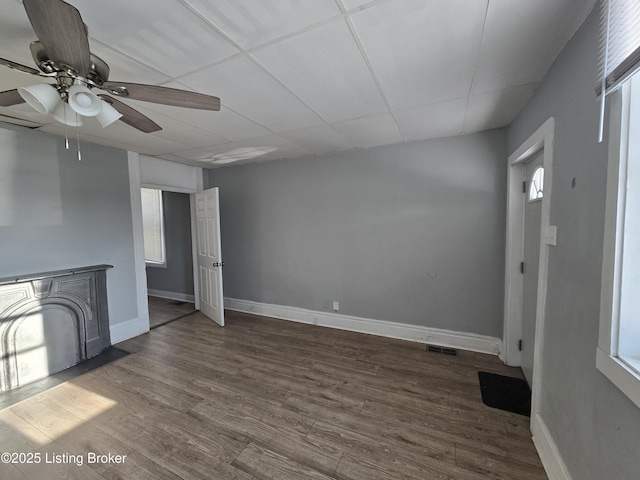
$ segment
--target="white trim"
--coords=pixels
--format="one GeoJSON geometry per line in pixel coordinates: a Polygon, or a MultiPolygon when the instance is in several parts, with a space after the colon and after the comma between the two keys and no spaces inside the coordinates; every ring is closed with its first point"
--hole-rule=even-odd
{"type": "Polygon", "coordinates": [[[632,401],[636,406],[640,407],[640,382],[637,373],[624,363],[617,358],[610,355],[602,348],[598,347],[596,353],[596,367],[601,372],[632,401]]]}
{"type": "Polygon", "coordinates": [[[550,480],[572,480],[572,479],[556,444],[543,419],[538,412],[532,415],[531,426],[533,437],[533,441],[549,479],[550,480]]]}
{"type": "Polygon", "coordinates": [[[609,107],[610,117],[606,198],[605,215],[605,231],[604,235],[598,346],[596,352],[596,367],[603,374],[637,406],[640,407],[640,375],[618,358],[619,319],[621,314],[622,269],[626,196],[627,168],[630,144],[633,133],[631,129],[631,89],[636,86],[626,82],[619,90],[611,94],[609,107]]]}
{"type": "MultiPolygon", "coordinates": [[[[141,330],[141,325],[143,325],[139,318],[134,318],[129,320],[112,325],[109,326],[111,342],[113,345],[147,332],[149,330],[141,330]]],[[[147,326],[148,324],[148,318],[147,320],[147,326]]]]}
{"type": "Polygon", "coordinates": [[[196,211],[195,192],[190,195],[190,219],[192,243],[191,247],[192,253],[192,261],[194,276],[194,304],[196,310],[200,310],[200,289],[198,257],[197,238],[198,233],[197,230],[196,211]]]}
{"type": "Polygon", "coordinates": [[[146,188],[164,191],[168,191],[178,193],[184,193],[188,194],[193,193],[194,189],[180,187],[168,186],[161,185],[150,183],[141,183],[141,188],[146,188]]]}
{"type": "Polygon", "coordinates": [[[195,299],[194,295],[177,292],[166,291],[153,289],[148,289],[148,295],[162,298],[193,303],[195,303],[195,299]]]}
{"type": "Polygon", "coordinates": [[[412,341],[420,343],[431,344],[496,355],[500,353],[502,343],[499,338],[463,332],[459,332],[422,326],[331,313],[288,306],[283,306],[230,298],[224,298],[225,308],[230,310],[267,316],[280,319],[356,332],[412,341]]]}
{"type": "Polygon", "coordinates": [[[149,331],[149,315],[147,295],[147,282],[145,262],[142,211],[141,200],[139,154],[135,152],[128,152],[128,163],[133,235],[134,257],[134,266],[136,282],[137,302],[138,315],[137,320],[139,324],[137,329],[140,334],[149,331]]]}
{"type": "MultiPolygon", "coordinates": [[[[133,211],[139,210],[139,216],[133,215],[134,233],[134,243],[140,243],[141,250],[134,248],[134,261],[136,265],[136,272],[140,266],[144,275],[142,281],[136,273],[138,295],[139,312],[145,311],[146,327],[141,333],[149,331],[149,321],[147,291],[146,266],[144,251],[140,191],[142,187],[159,189],[165,191],[193,194],[203,190],[203,168],[190,166],[194,188],[171,185],[171,176],[162,175],[163,182],[141,182],[140,159],[136,152],[136,165],[133,173],[130,159],[130,180],[132,207],[133,211]],[[134,179],[138,190],[134,192],[134,179]],[[145,307],[140,307],[142,301],[145,307]]],[[[195,213],[192,194],[191,199],[191,208],[192,252],[197,252],[197,238],[195,234],[195,213]]],[[[199,276],[194,268],[194,276],[195,308],[199,310],[199,276]]],[[[171,164],[172,162],[152,157],[144,156],[145,162],[158,161],[162,164],[171,164]]],[[[135,152],[129,152],[130,156],[135,152]]],[[[179,165],[185,168],[186,165],[179,165]]]]}

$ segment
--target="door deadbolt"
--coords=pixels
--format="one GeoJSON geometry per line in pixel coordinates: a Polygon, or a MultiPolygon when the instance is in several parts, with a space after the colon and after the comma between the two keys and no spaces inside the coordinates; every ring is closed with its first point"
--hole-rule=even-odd
{"type": "Polygon", "coordinates": [[[224,266],[224,262],[214,262],[213,265],[213,267],[222,267],[224,266]]]}

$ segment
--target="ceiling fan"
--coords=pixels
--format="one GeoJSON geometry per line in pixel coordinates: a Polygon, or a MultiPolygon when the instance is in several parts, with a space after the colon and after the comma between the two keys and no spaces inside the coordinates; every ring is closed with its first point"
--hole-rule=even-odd
{"type": "Polygon", "coordinates": [[[0,64],[21,72],[53,79],[56,83],[42,83],[26,87],[0,92],[0,106],[11,106],[26,102],[40,113],[53,114],[54,119],[70,126],[82,125],[82,116],[95,116],[104,128],[119,119],[129,125],[145,133],[155,132],[163,129],[151,119],[116,98],[127,98],[166,105],[216,111],[220,110],[220,98],[172,88],[109,80],[109,67],[103,60],[90,52],[87,29],[78,10],[63,0],[22,0],[25,10],[38,40],[31,43],[30,50],[38,70],[0,57],[0,64]],[[93,93],[93,89],[103,90],[111,95],[93,93]]]}

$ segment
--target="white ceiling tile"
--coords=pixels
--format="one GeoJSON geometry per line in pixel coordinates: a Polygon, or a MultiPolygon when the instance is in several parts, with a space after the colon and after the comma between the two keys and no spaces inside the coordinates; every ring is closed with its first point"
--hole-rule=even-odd
{"type": "Polygon", "coordinates": [[[382,3],[354,14],[351,17],[366,52],[392,108],[397,109],[468,95],[473,75],[478,47],[481,36],[487,1],[449,0],[445,1],[400,0],[393,2],[382,3]]]}
{"type": "Polygon", "coordinates": [[[248,58],[242,55],[215,66],[181,78],[180,82],[203,93],[219,96],[222,104],[227,106],[246,117],[275,132],[279,132],[319,125],[323,123],[321,119],[261,68],[248,58]]]}
{"type": "Polygon", "coordinates": [[[335,122],[351,118],[382,113],[388,110],[345,21],[340,20],[251,53],[262,65],[309,105],[327,122],[335,122]]]}
{"type": "MultiPolygon", "coordinates": [[[[260,137],[272,134],[272,132],[225,106],[223,98],[220,111],[211,111],[194,109],[170,107],[158,104],[148,103],[147,108],[153,111],[157,111],[173,117],[180,121],[198,128],[205,131],[210,132],[233,141],[238,141],[250,138],[260,137]]],[[[165,85],[169,87],[186,90],[194,90],[178,82],[172,82],[165,85]]]]}
{"type": "Polygon", "coordinates": [[[322,155],[331,152],[347,150],[355,147],[330,127],[326,125],[283,133],[282,136],[316,155],[322,155]]]}
{"type": "Polygon", "coordinates": [[[584,20],[595,4],[595,0],[581,1],[538,0],[534,2],[511,0],[492,0],[489,6],[472,93],[489,92],[507,87],[537,82],[543,78],[554,59],[584,20]]]}
{"type": "Polygon", "coordinates": [[[88,28],[90,36],[144,63],[169,76],[174,77],[210,64],[237,53],[237,49],[206,23],[181,3],[173,0],[137,0],[133,2],[126,0],[111,0],[107,2],[96,2],[92,0],[74,0],[74,5],[79,9],[88,28]]]}
{"type": "Polygon", "coordinates": [[[271,136],[239,142],[237,142],[228,149],[223,151],[221,148],[216,154],[224,153],[229,154],[237,152],[237,149],[244,148],[252,148],[274,158],[286,158],[306,156],[311,154],[311,152],[301,147],[278,135],[271,135],[271,136]]]}
{"type": "Polygon", "coordinates": [[[463,127],[467,97],[456,99],[448,100],[413,108],[398,111],[394,113],[398,124],[406,140],[414,140],[450,136],[460,134],[463,127]]]}
{"type": "Polygon", "coordinates": [[[2,57],[35,68],[29,48],[30,44],[37,38],[30,24],[22,3],[14,1],[4,0],[1,7],[0,24],[0,43],[2,47],[0,55],[2,57]]]}
{"type": "Polygon", "coordinates": [[[202,149],[188,150],[173,153],[176,155],[187,159],[205,162],[210,162],[216,159],[233,157],[248,160],[266,157],[270,159],[279,158],[287,158],[311,155],[310,151],[303,148],[278,135],[271,135],[266,137],[238,142],[234,142],[202,149]]]}
{"type": "Polygon", "coordinates": [[[334,129],[344,136],[347,140],[355,146],[360,148],[364,148],[401,142],[403,139],[393,118],[390,114],[384,114],[350,120],[334,124],[334,129]]]}
{"type": "MultiPolygon", "coordinates": [[[[144,107],[144,103],[131,101],[126,102],[137,110],[150,118],[162,127],[162,131],[152,133],[151,135],[168,140],[198,148],[226,143],[230,141],[229,139],[204,131],[180,121],[176,119],[180,112],[176,112],[179,107],[168,107],[166,114],[162,114],[144,107]]],[[[213,116],[217,112],[208,112],[213,116]]]]}
{"type": "Polygon", "coordinates": [[[522,85],[524,86],[513,87],[496,91],[469,96],[469,98],[463,130],[465,133],[485,130],[507,126],[511,122],[532,96],[537,84],[522,85]]]}
{"type": "Polygon", "coordinates": [[[243,48],[249,48],[305,28],[311,25],[341,13],[334,0],[256,0],[185,0],[191,6],[243,48]]]}
{"type": "Polygon", "coordinates": [[[110,68],[109,80],[138,83],[159,84],[168,81],[169,77],[136,61],[100,42],[90,39],[90,44],[92,52],[108,64],[110,68]]]}

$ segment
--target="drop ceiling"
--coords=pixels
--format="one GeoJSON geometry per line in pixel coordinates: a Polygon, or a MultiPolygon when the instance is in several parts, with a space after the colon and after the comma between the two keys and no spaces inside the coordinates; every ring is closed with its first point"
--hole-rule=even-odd
{"type": "MultiPolygon", "coordinates": [[[[119,121],[104,129],[91,117],[79,129],[69,128],[69,134],[86,141],[118,147],[182,163],[213,168],[212,160],[250,162],[315,155],[409,141],[470,133],[507,126],[527,102],[552,63],[595,4],[595,0],[141,0],[109,0],[69,0],[80,11],[89,30],[91,51],[110,65],[110,79],[167,86],[219,96],[223,105],[220,112],[194,110],[125,100],[164,128],[153,134],[143,134],[119,121]]],[[[0,57],[33,66],[28,44],[36,39],[20,0],[0,0],[0,57]]],[[[46,132],[65,136],[65,127],[23,105],[0,108],[0,121],[21,121],[46,132]]],[[[37,83],[41,79],[0,66],[0,91],[37,83]]]]}

